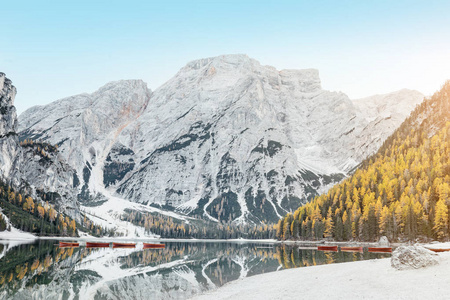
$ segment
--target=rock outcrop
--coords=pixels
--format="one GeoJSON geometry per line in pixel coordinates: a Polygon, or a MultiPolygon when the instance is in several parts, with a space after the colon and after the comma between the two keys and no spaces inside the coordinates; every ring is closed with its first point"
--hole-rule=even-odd
{"type": "Polygon", "coordinates": [[[392,254],[391,261],[391,266],[397,270],[414,269],[422,268],[438,264],[439,262],[437,254],[421,246],[415,245],[413,246],[401,246],[396,249],[392,254]]]}
{"type": "Polygon", "coordinates": [[[18,153],[17,143],[18,139],[16,134],[17,120],[16,110],[14,106],[14,100],[16,93],[16,88],[13,86],[11,81],[6,77],[4,73],[0,73],[0,175],[3,180],[7,179],[11,172],[15,158],[18,153]]]}

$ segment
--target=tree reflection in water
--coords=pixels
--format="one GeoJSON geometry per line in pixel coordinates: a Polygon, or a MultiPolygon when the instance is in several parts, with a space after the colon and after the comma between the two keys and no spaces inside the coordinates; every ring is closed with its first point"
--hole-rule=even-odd
{"type": "Polygon", "coordinates": [[[284,269],[386,257],[386,254],[333,252],[325,252],[302,248],[297,246],[274,244],[244,243],[180,242],[166,243],[166,249],[135,249],[87,248],[83,247],[71,248],[59,248],[54,241],[41,240],[31,244],[24,244],[12,247],[8,244],[0,245],[0,298],[35,298],[44,297],[50,299],[70,298],[74,296],[104,299],[118,298],[122,299],[137,298],[141,296],[172,299],[184,299],[201,292],[224,285],[228,282],[245,277],[284,269]]]}

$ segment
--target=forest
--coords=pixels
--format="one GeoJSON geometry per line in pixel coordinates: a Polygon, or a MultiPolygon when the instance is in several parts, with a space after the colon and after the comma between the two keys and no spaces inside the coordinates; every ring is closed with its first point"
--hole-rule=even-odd
{"type": "Polygon", "coordinates": [[[163,238],[176,238],[219,239],[236,239],[240,238],[249,239],[274,239],[276,233],[274,224],[262,224],[258,225],[244,224],[239,225],[231,223],[219,223],[198,219],[191,219],[187,222],[160,214],[140,212],[128,210],[126,215],[122,216],[122,220],[125,220],[139,226],[144,227],[147,234],[155,234],[159,235],[163,238]]]}
{"type": "Polygon", "coordinates": [[[403,241],[421,239],[434,239],[443,240],[449,237],[450,177],[450,82],[446,82],[442,89],[417,107],[408,118],[383,145],[377,153],[365,160],[352,176],[333,187],[325,194],[319,196],[309,203],[288,214],[277,223],[277,238],[283,240],[293,239],[308,240],[327,239],[340,241],[349,240],[374,241],[382,236],[387,236],[390,241],[403,241]]]}
{"type": "MultiPolygon", "coordinates": [[[[24,196],[20,193],[15,191],[9,186],[2,182],[0,185],[0,206],[4,215],[7,216],[11,223],[20,230],[42,235],[77,236],[76,222],[69,217],[57,212],[53,206],[46,201],[43,205],[40,201],[36,201],[30,196],[24,196]]],[[[6,227],[6,221],[2,216],[0,219],[0,231],[11,229],[6,227]]]]}
{"type": "MultiPolygon", "coordinates": [[[[10,225],[8,225],[5,217],[7,217],[11,224],[18,229],[35,234],[39,236],[78,236],[78,230],[89,233],[94,236],[102,236],[107,234],[112,235],[113,233],[94,223],[85,217],[81,223],[80,223],[61,212],[58,212],[54,206],[47,201],[36,200],[22,191],[16,191],[7,184],[0,180],[0,206],[1,210],[0,219],[0,231],[11,230],[10,225]]],[[[45,194],[41,196],[45,199],[45,194]]]]}

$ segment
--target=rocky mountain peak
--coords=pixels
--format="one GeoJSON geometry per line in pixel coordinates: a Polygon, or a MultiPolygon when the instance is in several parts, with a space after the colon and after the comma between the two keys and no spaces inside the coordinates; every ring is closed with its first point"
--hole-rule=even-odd
{"type": "Polygon", "coordinates": [[[138,89],[149,90],[147,85],[143,80],[137,79],[136,80],[132,79],[130,80],[121,80],[109,82],[104,85],[92,94],[95,94],[114,93],[119,90],[126,89],[138,89]]]}
{"type": "Polygon", "coordinates": [[[17,125],[17,119],[16,110],[14,106],[14,100],[16,93],[16,88],[12,84],[11,80],[8,79],[4,73],[0,73],[0,136],[4,136],[10,134],[15,133],[17,125]]]}
{"type": "Polygon", "coordinates": [[[194,60],[186,64],[186,66],[182,69],[190,69],[197,70],[202,68],[206,66],[213,66],[216,68],[223,68],[233,66],[240,69],[244,67],[248,67],[255,64],[259,65],[259,62],[251,58],[244,54],[231,54],[227,55],[222,55],[214,57],[205,58],[194,60]]]}
{"type": "Polygon", "coordinates": [[[211,78],[218,75],[218,79],[224,84],[224,76],[242,77],[253,76],[266,81],[273,81],[288,85],[294,88],[298,88],[306,92],[314,91],[321,88],[319,73],[317,69],[302,69],[298,70],[292,69],[278,70],[271,66],[262,65],[256,60],[244,54],[232,54],[195,60],[188,63],[185,67],[181,69],[177,76],[178,77],[192,76],[194,72],[198,76],[211,78]]]}
{"type": "Polygon", "coordinates": [[[405,111],[412,111],[418,104],[422,102],[424,95],[417,91],[408,89],[402,89],[397,91],[385,94],[375,95],[359,99],[352,100],[353,104],[359,109],[362,115],[368,120],[374,120],[381,117],[385,118],[398,116],[403,117],[405,111]]]}
{"type": "Polygon", "coordinates": [[[11,100],[10,106],[11,105],[13,105],[14,100],[16,93],[16,88],[12,85],[12,81],[10,79],[6,78],[6,74],[1,72],[0,73],[0,90],[2,94],[8,94],[9,100],[11,100]]]}

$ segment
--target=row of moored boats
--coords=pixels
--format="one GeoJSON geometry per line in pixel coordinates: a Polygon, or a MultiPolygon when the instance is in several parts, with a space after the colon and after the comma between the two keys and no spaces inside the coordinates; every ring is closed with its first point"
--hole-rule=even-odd
{"type": "MultiPolygon", "coordinates": [[[[367,252],[380,253],[388,253],[392,252],[392,248],[390,247],[369,247],[367,252]]],[[[340,247],[341,252],[363,252],[363,247],[340,247]]],[[[337,252],[338,250],[338,246],[319,246],[318,245],[317,250],[322,251],[328,251],[337,252]]]]}
{"type": "MultiPolygon", "coordinates": [[[[377,253],[390,253],[392,252],[392,248],[390,247],[368,247],[368,252],[377,253]]],[[[363,252],[363,247],[340,247],[341,252],[363,252]]],[[[319,246],[318,245],[317,250],[322,251],[328,251],[337,252],[338,250],[338,246],[319,246]]],[[[435,252],[450,252],[450,248],[430,248],[426,247],[427,249],[432,251],[435,252]]]]}
{"type": "MultiPolygon", "coordinates": [[[[136,247],[136,243],[119,243],[111,242],[113,243],[105,242],[86,242],[85,245],[86,248],[111,248],[109,247],[116,248],[134,248],[136,247]]],[[[146,249],[150,249],[165,248],[165,244],[143,243],[143,248],[146,249]]],[[[80,247],[80,243],[74,242],[59,242],[59,248],[76,247],[80,247]]]]}

